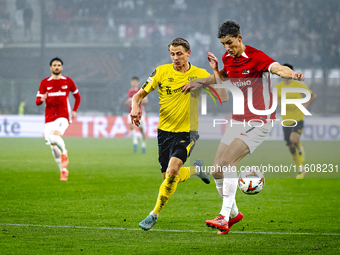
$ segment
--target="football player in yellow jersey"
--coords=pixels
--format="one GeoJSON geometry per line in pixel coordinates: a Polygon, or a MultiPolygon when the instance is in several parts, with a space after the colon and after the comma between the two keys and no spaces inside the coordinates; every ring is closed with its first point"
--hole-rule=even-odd
{"type": "Polygon", "coordinates": [[[175,38],[168,46],[172,64],[167,64],[157,67],[139,91],[133,96],[132,101],[131,120],[135,125],[139,126],[142,113],[139,106],[144,98],[151,92],[157,88],[160,102],[158,133],[159,161],[164,181],[161,184],[155,208],[151,212],[139,225],[142,229],[147,230],[151,229],[155,224],[161,210],[176,190],[177,184],[186,180],[196,173],[205,183],[210,184],[209,175],[203,171],[203,165],[201,160],[196,160],[193,167],[182,167],[189,156],[198,138],[198,98],[200,94],[200,90],[196,90],[192,92],[182,92],[183,86],[193,80],[205,78],[211,75],[204,69],[198,68],[189,63],[188,59],[191,54],[190,45],[187,40],[180,38],[175,38]]]}
{"type": "MultiPolygon", "coordinates": [[[[283,130],[284,134],[284,138],[288,147],[293,160],[299,168],[299,172],[296,178],[299,179],[303,179],[306,173],[304,170],[303,164],[305,160],[304,150],[300,140],[300,137],[303,131],[304,121],[304,115],[301,111],[296,105],[292,104],[288,104],[286,110],[286,115],[282,115],[282,120],[285,120],[283,130]]],[[[291,79],[284,79],[274,87],[278,88],[277,89],[278,101],[281,102],[281,88],[294,87],[299,88],[303,88],[309,90],[311,94],[311,99],[307,102],[302,105],[307,108],[316,98],[316,94],[314,93],[304,84],[291,79]]],[[[290,99],[298,99],[302,98],[302,93],[287,93],[286,97],[290,99]]],[[[293,70],[293,66],[289,64],[285,64],[282,66],[287,66],[293,70]]]]}

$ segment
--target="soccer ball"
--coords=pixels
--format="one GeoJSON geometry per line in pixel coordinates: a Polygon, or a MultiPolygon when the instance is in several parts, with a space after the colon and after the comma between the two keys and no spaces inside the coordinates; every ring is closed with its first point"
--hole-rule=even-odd
{"type": "Polygon", "coordinates": [[[259,193],[263,188],[265,183],[263,173],[262,175],[261,171],[256,168],[247,168],[239,174],[238,182],[238,186],[240,190],[244,193],[248,195],[253,195],[259,193]]]}

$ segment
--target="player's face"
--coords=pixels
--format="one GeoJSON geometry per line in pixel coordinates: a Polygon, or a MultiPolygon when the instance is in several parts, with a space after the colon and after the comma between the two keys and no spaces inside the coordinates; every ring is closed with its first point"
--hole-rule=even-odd
{"type": "Polygon", "coordinates": [[[242,37],[243,36],[239,35],[236,37],[228,36],[228,35],[220,39],[220,43],[221,42],[223,46],[230,55],[234,57],[239,57],[242,53],[242,37]]]}
{"type": "Polygon", "coordinates": [[[62,63],[59,61],[53,61],[51,67],[50,65],[50,69],[54,75],[59,75],[63,69],[62,63]]]}
{"type": "Polygon", "coordinates": [[[139,81],[135,79],[134,79],[132,80],[131,81],[131,88],[136,89],[134,88],[138,88],[139,84],[139,81]]]}
{"type": "Polygon", "coordinates": [[[174,67],[176,70],[186,66],[188,62],[188,59],[191,53],[190,49],[188,52],[183,46],[175,46],[171,45],[169,50],[170,52],[170,56],[174,65],[174,67]]]}

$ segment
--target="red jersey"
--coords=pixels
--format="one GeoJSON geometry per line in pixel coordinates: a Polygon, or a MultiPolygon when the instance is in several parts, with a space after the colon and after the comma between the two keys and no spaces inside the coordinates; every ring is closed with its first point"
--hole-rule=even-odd
{"type": "Polygon", "coordinates": [[[75,98],[75,103],[72,111],[77,111],[80,103],[81,98],[73,80],[68,77],[62,76],[57,80],[53,79],[52,76],[42,80],[40,84],[39,90],[37,94],[36,103],[38,105],[42,104],[41,98],[47,91],[47,97],[45,101],[46,105],[45,112],[45,123],[51,122],[57,119],[62,117],[67,118],[71,123],[71,109],[68,97],[70,91],[75,98]]]}
{"type": "Polygon", "coordinates": [[[224,66],[223,70],[228,76],[232,84],[242,90],[244,97],[244,115],[234,115],[233,113],[232,119],[239,121],[262,120],[265,124],[267,119],[275,119],[275,115],[276,111],[269,115],[256,115],[251,112],[248,107],[248,96],[247,89],[251,87],[252,91],[253,100],[252,104],[256,110],[267,110],[272,106],[273,100],[270,85],[270,67],[277,62],[266,55],[265,53],[250,46],[246,45],[246,48],[240,57],[235,58],[227,52],[223,55],[222,59],[224,66]]]}
{"type": "MultiPolygon", "coordinates": [[[[132,100],[132,97],[141,89],[139,88],[135,89],[128,89],[128,96],[129,100],[131,98],[132,100]]],[[[129,113],[131,113],[132,107],[131,109],[131,104],[129,108],[129,113]]],[[[143,108],[141,104],[140,107],[142,109],[142,113],[144,109],[143,110],[144,106],[143,108]]]]}

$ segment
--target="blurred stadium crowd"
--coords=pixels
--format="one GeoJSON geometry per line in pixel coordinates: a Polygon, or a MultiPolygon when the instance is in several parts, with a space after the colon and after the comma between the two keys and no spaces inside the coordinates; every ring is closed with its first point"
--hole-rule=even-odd
{"type": "MultiPolygon", "coordinates": [[[[84,103],[79,110],[90,111],[119,114],[127,110],[122,103],[131,77],[137,75],[143,80],[150,74],[157,65],[170,62],[166,45],[175,37],[184,37],[191,43],[192,49],[191,61],[194,65],[210,69],[206,57],[207,51],[211,51],[220,57],[224,51],[216,36],[218,25],[227,20],[235,20],[240,24],[244,42],[264,51],[270,56],[282,63],[289,62],[301,69],[317,69],[328,70],[332,68],[340,68],[340,0],[271,0],[171,0],[167,1],[151,0],[13,0],[0,0],[0,55],[4,61],[0,66],[0,93],[7,91],[4,84],[11,84],[18,87],[7,93],[14,93],[18,99],[5,109],[14,113],[15,105],[22,100],[22,79],[30,80],[36,90],[41,79],[49,75],[48,61],[56,55],[65,60],[64,74],[73,78],[79,85],[80,90],[90,95],[100,93],[101,102],[107,102],[103,110],[94,102],[84,103]],[[32,62],[32,67],[21,68],[26,61],[32,62]],[[9,49],[17,48],[15,53],[9,49]]],[[[27,111],[34,114],[37,110],[33,106],[27,111]]],[[[156,112],[152,103],[147,110],[156,112]]],[[[6,100],[2,100],[1,106],[6,104],[6,100]]],[[[156,92],[153,98],[157,101],[156,92]]]]}

